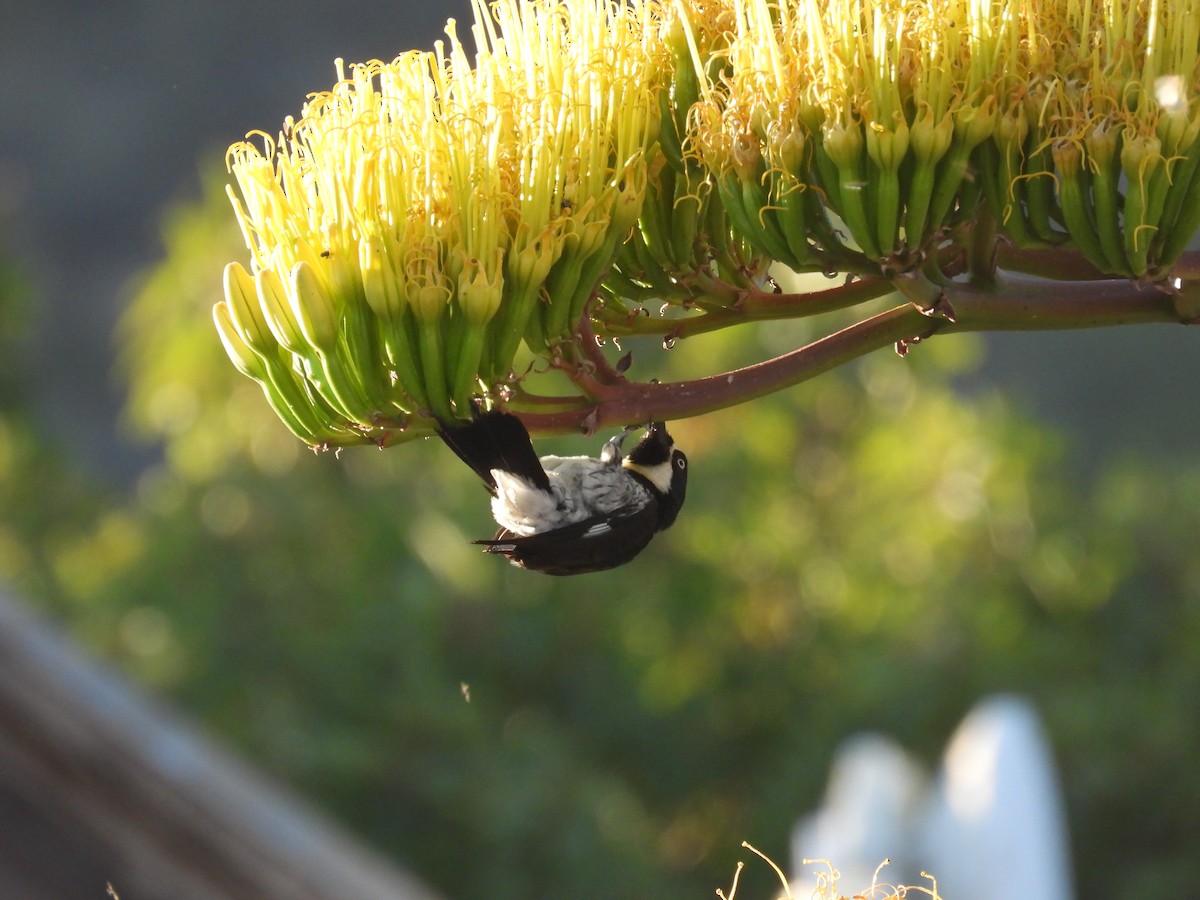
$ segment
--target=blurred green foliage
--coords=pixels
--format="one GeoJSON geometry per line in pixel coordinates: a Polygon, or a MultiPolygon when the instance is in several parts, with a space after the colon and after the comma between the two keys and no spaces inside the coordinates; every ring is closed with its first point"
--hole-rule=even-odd
{"type": "MultiPolygon", "coordinates": [[[[228,366],[209,320],[224,261],[243,255],[217,180],[202,202],[177,208],[165,222],[166,257],[139,285],[121,331],[131,428],[164,450],[127,496],[102,496],[39,444],[7,378],[0,422],[0,577],[52,611],[88,646],[172,699],[265,768],[291,782],[451,897],[702,897],[727,884],[744,838],[783,863],[792,823],[819,800],[835,745],[860,728],[883,729],[934,761],[961,716],[984,693],[1006,689],[1030,694],[1045,715],[1067,790],[1080,896],[1136,897],[1200,881],[1200,766],[1200,554],[1200,466],[1159,459],[1133,458],[1084,488],[1072,482],[1071,448],[993,395],[966,400],[951,389],[954,376],[973,367],[980,345],[962,336],[920,345],[905,360],[883,353],[775,397],[671,427],[693,462],[688,504],[678,523],[628,568],[562,581],[513,569],[468,544],[492,531],[485,495],[471,474],[436,443],[312,456],[284,430],[253,384],[228,366]]],[[[761,330],[691,339],[669,352],[636,344],[633,364],[661,366],[660,377],[675,377],[801,341],[805,325],[775,324],[761,330]]],[[[748,868],[738,896],[762,896],[778,887],[765,867],[748,868]]],[[[545,442],[547,450],[596,452],[599,437],[545,442]]]]}

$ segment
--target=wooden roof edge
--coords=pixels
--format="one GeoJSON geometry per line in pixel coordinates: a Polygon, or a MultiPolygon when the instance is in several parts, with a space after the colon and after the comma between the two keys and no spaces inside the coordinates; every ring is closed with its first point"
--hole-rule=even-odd
{"type": "Polygon", "coordinates": [[[437,900],[434,893],[280,785],[200,733],[197,728],[113,671],[84,657],[60,633],[0,590],[0,778],[6,771],[41,803],[53,803],[97,838],[114,864],[110,880],[120,893],[123,882],[137,896],[310,900],[437,900]]]}

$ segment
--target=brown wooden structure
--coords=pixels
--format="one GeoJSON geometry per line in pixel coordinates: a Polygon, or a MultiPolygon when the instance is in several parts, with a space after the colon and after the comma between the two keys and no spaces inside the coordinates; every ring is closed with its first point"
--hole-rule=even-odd
{"type": "Polygon", "coordinates": [[[122,900],[432,900],[432,893],[279,786],[200,735],[195,729],[111,672],[86,660],[64,639],[0,591],[0,899],[9,900],[104,900],[109,883],[122,900]]]}

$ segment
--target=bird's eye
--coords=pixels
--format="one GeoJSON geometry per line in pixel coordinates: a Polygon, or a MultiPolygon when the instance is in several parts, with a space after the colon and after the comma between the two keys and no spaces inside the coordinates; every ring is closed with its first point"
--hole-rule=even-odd
{"type": "Polygon", "coordinates": [[[675,464],[678,469],[682,470],[686,468],[686,458],[680,457],[676,459],[675,464]]]}

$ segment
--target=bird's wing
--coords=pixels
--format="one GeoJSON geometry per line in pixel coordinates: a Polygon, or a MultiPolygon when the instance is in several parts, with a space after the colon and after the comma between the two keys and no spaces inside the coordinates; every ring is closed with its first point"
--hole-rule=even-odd
{"type": "Polygon", "coordinates": [[[532,444],[529,434],[520,419],[513,415],[495,410],[479,414],[471,423],[450,425],[437,430],[439,437],[474,471],[481,477],[492,494],[496,494],[496,484],[491,470],[498,469],[521,477],[538,489],[550,491],[550,482],[532,444]]]}
{"type": "Polygon", "coordinates": [[[645,548],[657,530],[657,511],[653,502],[639,508],[627,508],[608,515],[596,516],[561,528],[519,537],[502,528],[492,540],[475,542],[484,546],[486,552],[501,554],[514,563],[528,569],[555,575],[581,574],[613,568],[629,562],[645,548]]]}

